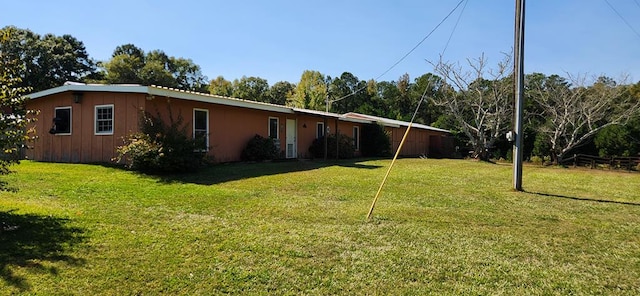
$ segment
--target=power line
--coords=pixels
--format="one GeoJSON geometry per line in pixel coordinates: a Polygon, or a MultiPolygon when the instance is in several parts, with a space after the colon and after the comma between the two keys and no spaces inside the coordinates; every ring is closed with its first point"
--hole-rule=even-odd
{"type": "MultiPolygon", "coordinates": [[[[388,73],[410,55],[423,43],[448,19],[459,7],[462,3],[469,0],[460,0],[456,6],[431,30],[424,38],[396,62],[384,72],[374,79],[376,81],[388,73]]],[[[363,90],[368,86],[366,85],[356,90],[349,94],[337,99],[329,101],[331,103],[335,102],[340,101],[354,95],[358,92],[363,90]]]]}
{"type": "Polygon", "coordinates": [[[442,25],[458,8],[465,0],[461,0],[455,7],[455,8],[450,11],[448,15],[444,18],[415,46],[406,54],[395,63],[389,68],[376,78],[375,80],[377,80],[383,76],[385,75],[399,64],[412,53],[442,25]]]}
{"type": "Polygon", "coordinates": [[[442,57],[444,54],[444,53],[448,47],[449,44],[455,32],[463,14],[466,7],[468,3],[468,0],[466,0],[464,5],[460,13],[452,31],[442,52],[441,55],[442,57]]]}
{"type": "MultiPolygon", "coordinates": [[[[640,38],[640,33],[621,15],[613,6],[608,0],[604,0],[613,11],[617,14],[632,31],[640,38]]],[[[634,0],[634,2],[640,6],[640,4],[638,4],[637,0],[634,0]]]]}

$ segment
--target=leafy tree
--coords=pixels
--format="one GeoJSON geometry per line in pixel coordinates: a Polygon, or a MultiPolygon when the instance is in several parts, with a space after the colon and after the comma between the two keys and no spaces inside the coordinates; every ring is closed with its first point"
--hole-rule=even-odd
{"type": "Polygon", "coordinates": [[[396,84],[398,91],[396,95],[391,102],[392,104],[392,109],[395,112],[389,117],[396,119],[405,121],[409,121],[413,114],[417,101],[416,99],[411,97],[411,87],[410,76],[405,73],[398,80],[396,84]]]}
{"type": "Polygon", "coordinates": [[[211,94],[229,97],[231,97],[233,93],[233,86],[232,82],[227,80],[222,76],[219,76],[215,78],[217,79],[211,80],[211,81],[209,85],[209,91],[211,94]]]}
{"type": "Polygon", "coordinates": [[[16,87],[31,87],[33,92],[63,85],[65,81],[82,81],[96,73],[96,63],[90,59],[82,42],[70,35],[56,36],[52,34],[41,36],[25,29],[21,29],[11,26],[7,26],[1,30],[5,32],[13,31],[2,44],[0,48],[0,52],[21,64],[16,70],[16,75],[21,78],[16,87]]]}
{"type": "Polygon", "coordinates": [[[338,113],[357,112],[362,112],[366,109],[370,109],[370,95],[367,91],[367,82],[359,80],[356,76],[348,72],[343,72],[341,76],[329,80],[329,96],[332,100],[331,105],[331,111],[338,113]]]}
{"type": "Polygon", "coordinates": [[[116,47],[113,53],[110,61],[103,63],[103,66],[106,71],[105,79],[107,83],[115,84],[119,83],[132,84],[142,84],[143,80],[141,77],[141,71],[145,64],[145,54],[141,49],[132,44],[127,44],[116,47]]]}
{"type": "Polygon", "coordinates": [[[539,133],[540,126],[544,124],[546,120],[542,115],[543,111],[542,107],[537,103],[535,90],[553,86],[553,84],[561,82],[558,75],[551,75],[547,80],[547,76],[541,73],[532,73],[525,75],[524,86],[523,137],[523,155],[539,156],[541,159],[551,155],[550,146],[539,133]]]}
{"type": "MultiPolygon", "coordinates": [[[[27,115],[35,113],[26,109],[24,103],[27,98],[23,96],[31,89],[21,86],[21,74],[25,64],[11,54],[0,51],[0,145],[0,176],[9,173],[9,168],[11,164],[18,163],[21,149],[33,131],[26,129],[26,125],[32,120],[27,115]]],[[[21,33],[17,29],[10,27],[0,29],[0,48],[5,48],[6,43],[10,43],[16,37],[13,35],[21,33]]]]}
{"type": "Polygon", "coordinates": [[[434,104],[430,98],[442,97],[441,89],[444,84],[442,78],[431,73],[427,73],[415,79],[413,84],[410,87],[410,95],[412,104],[411,108],[405,111],[412,115],[417,105],[423,94],[425,95],[425,98],[421,105],[421,106],[416,115],[416,122],[417,122],[429,125],[433,124],[439,117],[442,113],[442,107],[434,104]]]}
{"type": "Polygon", "coordinates": [[[640,151],[640,128],[640,118],[636,118],[635,120],[626,125],[613,125],[604,128],[597,133],[594,139],[594,143],[596,146],[601,157],[619,157],[636,156],[640,151]]]}
{"type": "Polygon", "coordinates": [[[186,89],[198,92],[207,93],[209,85],[207,82],[207,77],[203,75],[199,66],[194,63],[191,59],[178,58],[174,57],[170,57],[169,69],[176,81],[177,87],[179,89],[186,89]]]}
{"type": "Polygon", "coordinates": [[[366,82],[366,95],[367,101],[362,105],[356,109],[358,113],[368,114],[376,116],[384,117],[387,112],[388,108],[381,99],[378,94],[378,86],[376,80],[371,79],[366,82]]]}
{"type": "Polygon", "coordinates": [[[141,49],[132,44],[127,44],[116,47],[113,53],[111,60],[101,63],[105,71],[104,78],[104,82],[114,84],[124,83],[129,84],[157,85],[200,92],[207,92],[207,78],[201,73],[200,66],[193,63],[190,59],[178,58],[168,55],[160,50],[154,50],[146,53],[141,49]]]}
{"type": "MultiPolygon", "coordinates": [[[[116,47],[111,57],[115,57],[121,55],[128,55],[133,57],[137,57],[140,61],[144,61],[145,55],[143,50],[136,46],[132,44],[125,44],[116,47]]],[[[142,64],[144,63],[140,64],[140,68],[144,65],[142,64]]]]}
{"type": "Polygon", "coordinates": [[[269,103],[281,105],[285,105],[288,98],[293,97],[295,93],[296,85],[286,81],[280,81],[271,86],[268,93],[269,103]]]}
{"type": "Polygon", "coordinates": [[[489,160],[489,150],[499,138],[504,136],[511,126],[513,89],[510,77],[512,73],[511,58],[507,55],[503,60],[499,62],[495,70],[486,70],[486,60],[484,56],[474,61],[468,61],[471,70],[464,71],[458,64],[448,63],[441,61],[434,65],[435,72],[445,79],[451,86],[443,86],[444,95],[432,97],[433,105],[444,107],[446,111],[455,121],[460,130],[468,139],[470,144],[473,148],[473,157],[489,160]],[[489,79],[484,78],[488,75],[489,79]]]}
{"type": "Polygon", "coordinates": [[[372,98],[372,104],[380,106],[374,112],[369,114],[383,117],[392,118],[396,117],[392,114],[396,114],[393,110],[392,103],[396,96],[399,96],[399,92],[396,86],[396,82],[392,81],[383,81],[375,83],[375,94],[372,98]]]}
{"type": "Polygon", "coordinates": [[[316,110],[325,110],[326,102],[328,94],[324,75],[317,71],[305,70],[302,75],[300,81],[297,85],[295,94],[287,104],[295,107],[316,110]]]}
{"type": "Polygon", "coordinates": [[[157,85],[177,88],[178,84],[176,79],[173,76],[170,68],[172,67],[170,58],[163,52],[159,50],[155,50],[146,54],[144,61],[144,65],[140,70],[138,75],[143,85],[157,85]]]}
{"type": "Polygon", "coordinates": [[[257,77],[249,77],[243,76],[240,80],[236,79],[233,83],[233,92],[232,96],[238,98],[255,101],[262,102],[269,102],[268,94],[269,86],[267,80],[257,77]]]}

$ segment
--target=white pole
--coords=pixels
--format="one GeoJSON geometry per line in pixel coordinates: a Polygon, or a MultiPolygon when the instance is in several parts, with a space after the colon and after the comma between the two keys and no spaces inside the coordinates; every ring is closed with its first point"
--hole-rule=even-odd
{"type": "Polygon", "coordinates": [[[524,45],[525,13],[525,0],[516,0],[515,24],[514,53],[515,109],[515,140],[513,148],[514,166],[514,177],[513,181],[514,189],[518,191],[522,191],[522,177],[523,155],[523,127],[524,87],[524,45]]]}

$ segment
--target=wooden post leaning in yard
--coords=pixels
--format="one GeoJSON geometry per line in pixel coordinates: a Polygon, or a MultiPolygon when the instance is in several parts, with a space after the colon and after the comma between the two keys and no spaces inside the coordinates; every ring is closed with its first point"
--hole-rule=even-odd
{"type": "Polygon", "coordinates": [[[408,135],[412,125],[412,122],[410,122],[401,141],[392,161],[375,196],[367,216],[367,220],[369,220],[372,215],[374,208],[384,185],[397,158],[408,135]]]}
{"type": "Polygon", "coordinates": [[[404,134],[397,150],[391,163],[375,196],[369,211],[366,219],[368,220],[371,218],[373,211],[382,189],[399,154],[408,135],[417,114],[420,107],[426,96],[426,94],[430,86],[430,82],[429,82],[422,95],[420,100],[417,105],[412,117],[411,121],[410,121],[404,134]]]}

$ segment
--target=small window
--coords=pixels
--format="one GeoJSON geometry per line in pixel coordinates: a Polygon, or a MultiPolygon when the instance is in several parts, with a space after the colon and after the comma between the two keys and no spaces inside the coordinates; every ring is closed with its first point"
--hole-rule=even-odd
{"type": "Polygon", "coordinates": [[[52,134],[63,135],[71,135],[72,117],[72,107],[58,107],[54,109],[54,113],[53,125],[50,131],[48,131],[52,134]]]}
{"type": "Polygon", "coordinates": [[[113,105],[99,105],[95,107],[95,134],[104,135],[109,135],[113,134],[113,130],[114,114],[113,109],[114,109],[113,105]]]}
{"type": "Polygon", "coordinates": [[[270,138],[279,139],[279,132],[278,134],[279,128],[279,119],[275,117],[270,117],[269,120],[269,136],[270,138]]]}
{"type": "Polygon", "coordinates": [[[353,129],[353,144],[356,151],[360,150],[359,149],[359,128],[358,126],[354,126],[353,129]]]}
{"type": "Polygon", "coordinates": [[[197,147],[203,151],[207,151],[209,146],[209,142],[208,135],[209,135],[208,128],[209,125],[208,110],[204,109],[194,109],[193,114],[193,137],[196,141],[197,147]]]}
{"type": "Polygon", "coordinates": [[[316,138],[322,138],[324,136],[325,132],[324,123],[322,122],[318,122],[317,125],[316,138]]]}

